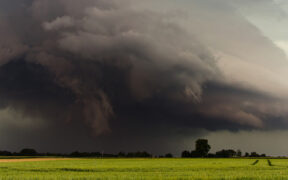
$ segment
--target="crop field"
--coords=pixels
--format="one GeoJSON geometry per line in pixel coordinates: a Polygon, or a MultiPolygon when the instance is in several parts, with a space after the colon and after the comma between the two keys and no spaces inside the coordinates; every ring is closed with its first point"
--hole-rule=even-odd
{"type": "Polygon", "coordinates": [[[142,179],[198,179],[225,179],[229,180],[234,179],[240,180],[241,179],[262,179],[288,179],[288,160],[284,159],[198,159],[115,159],[51,159],[26,159],[28,160],[21,159],[17,160],[13,159],[10,161],[6,159],[0,160],[0,179],[64,179],[124,179],[142,179]]]}

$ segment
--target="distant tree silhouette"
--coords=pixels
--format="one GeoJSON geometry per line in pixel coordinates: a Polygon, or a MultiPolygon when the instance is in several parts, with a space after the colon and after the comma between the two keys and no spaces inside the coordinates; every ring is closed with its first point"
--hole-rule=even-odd
{"type": "Polygon", "coordinates": [[[225,158],[234,157],[236,156],[236,151],[235,151],[231,149],[225,150],[223,148],[223,150],[216,152],[216,157],[221,157],[225,158]]]}
{"type": "Polygon", "coordinates": [[[250,156],[248,152],[246,152],[245,155],[245,157],[249,157],[250,156]]]}
{"type": "Polygon", "coordinates": [[[33,149],[28,149],[27,147],[26,149],[22,149],[19,154],[23,156],[36,156],[37,155],[37,151],[33,149]]]}
{"type": "Polygon", "coordinates": [[[210,158],[215,158],[216,156],[216,155],[212,153],[208,153],[207,157],[210,158]]]}
{"type": "Polygon", "coordinates": [[[141,152],[139,151],[137,152],[129,152],[126,156],[126,157],[135,158],[133,157],[137,157],[146,158],[151,157],[153,156],[145,151],[141,152]]]}
{"type": "Polygon", "coordinates": [[[181,157],[186,158],[191,157],[191,153],[188,151],[186,150],[182,152],[181,157]]]}
{"type": "Polygon", "coordinates": [[[77,151],[73,152],[69,155],[72,157],[81,157],[81,153],[77,151]]]}
{"type": "Polygon", "coordinates": [[[12,156],[14,154],[8,151],[0,151],[0,156],[12,156]]]}
{"type": "Polygon", "coordinates": [[[208,140],[206,139],[199,139],[196,141],[196,145],[195,154],[199,155],[196,157],[205,157],[207,156],[209,151],[210,151],[211,147],[208,143],[208,140]]]}
{"type": "Polygon", "coordinates": [[[242,157],[242,153],[241,150],[238,149],[236,155],[238,157],[242,157]]]}
{"type": "Polygon", "coordinates": [[[260,157],[259,153],[258,155],[257,153],[258,152],[251,152],[250,157],[260,157]]]}
{"type": "Polygon", "coordinates": [[[169,153],[165,155],[165,158],[173,158],[173,155],[170,153],[169,153]]]}
{"type": "Polygon", "coordinates": [[[195,151],[191,151],[190,156],[193,157],[202,157],[200,153],[198,151],[194,150],[195,151]]]}
{"type": "Polygon", "coordinates": [[[120,157],[126,157],[126,154],[123,152],[119,152],[118,155],[118,157],[122,158],[120,157]]]}

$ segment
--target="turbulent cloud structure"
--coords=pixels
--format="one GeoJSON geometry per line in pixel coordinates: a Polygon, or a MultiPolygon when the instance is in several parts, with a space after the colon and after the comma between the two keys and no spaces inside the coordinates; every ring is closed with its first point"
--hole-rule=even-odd
{"type": "MultiPolygon", "coordinates": [[[[211,1],[162,1],[90,0],[79,1],[75,0],[29,0],[15,1],[1,1],[0,32],[0,77],[0,122],[6,126],[7,118],[19,119],[19,124],[14,127],[33,134],[42,134],[44,140],[55,137],[48,131],[55,131],[58,137],[66,135],[64,139],[77,139],[86,143],[83,148],[99,147],[113,149],[117,146],[126,149],[147,148],[148,144],[155,144],[148,150],[155,151],[161,149],[157,144],[157,139],[168,143],[192,135],[199,136],[203,129],[207,131],[260,129],[265,130],[284,129],[288,127],[285,119],[288,112],[286,108],[288,83],[285,79],[288,63],[285,53],[273,39],[263,35],[260,28],[251,22],[250,16],[244,17],[239,12],[250,6],[251,1],[211,1]],[[120,143],[130,138],[132,144],[120,143]],[[43,130],[42,133],[36,131],[37,127],[43,130]],[[26,127],[26,123],[35,125],[26,127]]],[[[265,0],[258,6],[278,8],[280,4],[273,1],[265,0]]],[[[9,124],[6,129],[9,136],[9,127],[13,133],[13,126],[9,124]]],[[[31,140],[32,145],[44,147],[31,140]]],[[[69,142],[67,146],[72,146],[74,142],[69,142]]],[[[66,148],[57,144],[61,150],[66,148]]],[[[55,144],[62,143],[56,140],[55,144]]]]}

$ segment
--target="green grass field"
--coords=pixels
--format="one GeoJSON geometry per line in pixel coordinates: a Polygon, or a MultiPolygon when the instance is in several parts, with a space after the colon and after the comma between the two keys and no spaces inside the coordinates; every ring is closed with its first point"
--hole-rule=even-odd
{"type": "Polygon", "coordinates": [[[74,159],[70,160],[57,160],[49,161],[27,162],[0,162],[0,179],[63,179],[125,179],[148,179],[146,180],[155,179],[225,179],[229,180],[234,179],[257,179],[261,180],[266,179],[288,179],[288,160],[284,159],[272,159],[269,161],[266,159],[74,159]]]}

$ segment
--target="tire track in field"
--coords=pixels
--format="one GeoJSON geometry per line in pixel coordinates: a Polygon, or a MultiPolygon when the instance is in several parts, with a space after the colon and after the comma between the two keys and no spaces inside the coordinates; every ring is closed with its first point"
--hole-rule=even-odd
{"type": "Polygon", "coordinates": [[[274,166],[270,160],[271,159],[267,159],[267,162],[269,166],[274,166]]]}
{"type": "Polygon", "coordinates": [[[257,160],[250,165],[254,165],[253,166],[255,165],[260,161],[258,160],[257,160]]]}

